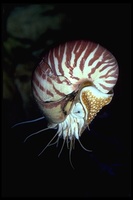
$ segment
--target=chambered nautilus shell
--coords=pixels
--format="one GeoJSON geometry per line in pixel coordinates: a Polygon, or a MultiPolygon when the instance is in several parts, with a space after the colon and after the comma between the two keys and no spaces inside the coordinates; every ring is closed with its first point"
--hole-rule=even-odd
{"type": "Polygon", "coordinates": [[[118,76],[118,65],[116,60],[114,56],[106,49],[98,44],[89,41],[79,40],[77,41],[70,41],[60,45],[52,49],[44,56],[39,64],[36,68],[33,74],[32,85],[33,90],[33,94],[37,103],[48,121],[48,128],[56,128],[58,129],[57,133],[58,137],[63,137],[64,141],[67,141],[67,145],[69,144],[71,150],[76,138],[78,141],[80,137],[84,131],[89,125],[98,113],[103,107],[111,102],[113,95],[113,88],[117,82],[118,76]]]}

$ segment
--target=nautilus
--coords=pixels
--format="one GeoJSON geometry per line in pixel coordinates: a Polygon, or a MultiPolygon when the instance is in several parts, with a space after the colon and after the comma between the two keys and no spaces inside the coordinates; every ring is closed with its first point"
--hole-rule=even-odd
{"type": "Polygon", "coordinates": [[[33,122],[40,120],[45,117],[47,120],[47,128],[45,128],[29,135],[24,141],[24,142],[32,136],[49,129],[58,129],[54,136],[43,149],[38,156],[40,156],[46,149],[48,147],[54,144],[58,144],[60,138],[63,138],[62,146],[58,156],[60,155],[63,149],[65,142],[69,151],[69,158],[71,166],[73,167],[71,160],[71,152],[75,145],[75,141],[77,140],[83,149],[91,152],[92,151],[87,149],[81,144],[80,138],[87,127],[90,131],[90,126],[89,126],[98,113],[102,108],[110,103],[114,95],[114,91],[113,89],[117,82],[119,73],[119,70],[117,61],[113,54],[105,48],[99,44],[95,43],[91,41],[81,40],[76,41],[70,41],[61,44],[49,50],[42,58],[40,62],[35,69],[32,76],[32,86],[33,96],[36,102],[42,113],[43,117],[37,119],[19,123],[13,126],[33,122]],[[52,142],[57,138],[56,141],[52,142]]]}
{"type": "Polygon", "coordinates": [[[112,99],[114,94],[113,89],[118,79],[119,70],[118,69],[118,64],[114,56],[107,49],[100,45],[91,41],[81,40],[76,41],[70,41],[61,44],[53,48],[47,53],[44,56],[41,61],[35,69],[33,73],[32,80],[32,85],[33,95],[37,103],[43,114],[46,118],[48,122],[48,126],[47,129],[57,129],[57,133],[52,139],[47,146],[52,142],[55,137],[59,138],[63,138],[64,143],[66,142],[68,149],[72,150],[76,140],[80,141],[81,136],[85,130],[90,124],[100,110],[105,106],[110,103],[112,99]]]}

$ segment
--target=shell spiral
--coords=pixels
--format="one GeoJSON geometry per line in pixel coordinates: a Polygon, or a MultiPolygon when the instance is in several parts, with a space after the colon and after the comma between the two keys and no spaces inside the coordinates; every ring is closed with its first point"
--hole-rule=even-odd
{"type": "Polygon", "coordinates": [[[33,94],[40,108],[48,120],[49,122],[49,127],[58,127],[58,134],[64,138],[68,138],[71,140],[73,137],[78,139],[81,135],[86,127],[90,124],[102,107],[108,104],[112,100],[113,94],[113,88],[117,82],[118,76],[118,65],[116,60],[114,56],[106,49],[100,45],[89,41],[77,40],[79,41],[70,41],[60,45],[52,49],[44,56],[39,64],[36,68],[33,74],[32,85],[33,90],[33,94]]]}

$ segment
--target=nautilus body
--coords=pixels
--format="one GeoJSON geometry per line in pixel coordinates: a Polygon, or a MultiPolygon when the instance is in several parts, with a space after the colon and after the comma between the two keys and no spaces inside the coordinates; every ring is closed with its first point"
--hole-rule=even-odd
{"type": "Polygon", "coordinates": [[[33,94],[38,105],[47,119],[49,123],[48,124],[48,128],[57,128],[57,134],[59,138],[62,137],[66,141],[68,146],[72,149],[76,138],[78,141],[80,137],[84,131],[89,125],[98,113],[103,107],[111,102],[113,95],[113,88],[117,82],[118,76],[118,65],[116,60],[114,56],[106,49],[98,44],[88,41],[79,40],[77,41],[70,41],[60,45],[52,49],[44,56],[39,64],[36,68],[33,74],[32,85],[33,90],[33,94]]]}

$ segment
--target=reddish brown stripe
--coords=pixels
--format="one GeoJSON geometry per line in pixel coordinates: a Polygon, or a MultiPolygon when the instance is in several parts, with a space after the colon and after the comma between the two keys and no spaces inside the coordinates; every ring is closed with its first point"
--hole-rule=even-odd
{"type": "Polygon", "coordinates": [[[70,45],[67,45],[66,54],[66,66],[72,70],[73,66],[70,66],[70,61],[72,57],[70,56],[72,56],[72,52],[74,44],[70,43],[70,45]]]}
{"type": "MultiPolygon", "coordinates": [[[[107,64],[106,65],[102,67],[99,71],[100,72],[101,72],[105,69],[112,66],[111,70],[115,68],[115,66],[114,68],[115,63],[111,64],[110,63],[106,63],[107,64]]],[[[101,63],[101,64],[105,64],[105,63],[101,63]]]]}
{"type": "MultiPolygon", "coordinates": [[[[100,60],[96,65],[95,67],[92,67],[90,73],[88,74],[88,78],[91,78],[91,75],[94,74],[97,69],[101,66],[102,62],[100,60]]],[[[92,60],[95,61],[95,59],[91,59],[91,65],[92,63],[93,65],[92,60]]],[[[107,68],[107,65],[102,68],[102,69],[105,68],[107,68]]],[[[101,54],[98,58],[97,56],[97,59],[101,56],[101,54]]],[[[100,77],[102,77],[101,75],[100,77]]],[[[89,63],[90,65],[90,62],[89,63]]],[[[101,71],[102,71],[102,70],[101,69],[101,71]]],[[[103,75],[103,77],[104,77],[104,76],[103,75]]]]}
{"type": "Polygon", "coordinates": [[[46,64],[45,59],[46,58],[43,58],[39,65],[43,73],[44,72],[47,70],[48,66],[48,64],[46,64]]]}
{"type": "Polygon", "coordinates": [[[37,79],[35,74],[34,73],[33,79],[33,83],[36,84],[37,87],[39,87],[39,81],[37,79]]]}
{"type": "Polygon", "coordinates": [[[56,79],[56,82],[60,84],[65,83],[68,85],[70,85],[71,84],[69,80],[66,78],[64,80],[60,80],[60,76],[59,75],[56,79]]]}
{"type": "Polygon", "coordinates": [[[38,88],[44,92],[46,90],[44,88],[40,83],[36,76],[34,78],[34,82],[38,88]]]}
{"type": "Polygon", "coordinates": [[[54,97],[54,94],[52,93],[47,89],[46,88],[46,93],[52,97],[54,97]]]}
{"type": "Polygon", "coordinates": [[[40,66],[37,66],[35,73],[36,72],[41,78],[42,74],[42,70],[40,66]]]}
{"type": "MultiPolygon", "coordinates": [[[[47,88],[47,86],[45,89],[44,85],[42,86],[39,82],[36,76],[34,76],[34,82],[38,88],[39,87],[43,92],[45,92],[49,95],[53,97],[54,96],[47,88]]],[[[43,82],[47,85],[48,83],[48,81],[51,86],[52,84],[52,82],[50,78],[49,77],[45,77],[47,78],[47,82],[43,82]]]]}
{"type": "MultiPolygon", "coordinates": [[[[85,49],[86,45],[86,43],[81,43],[80,47],[77,53],[75,50],[75,60],[74,61],[76,67],[77,63],[77,62],[82,53],[85,49]]],[[[78,48],[77,47],[77,49],[78,49],[78,48]]]]}
{"type": "Polygon", "coordinates": [[[33,91],[35,98],[40,100],[42,103],[43,101],[40,97],[37,91],[34,86],[33,84],[33,91]]]}
{"type": "Polygon", "coordinates": [[[47,84],[53,85],[53,84],[52,80],[53,79],[54,81],[57,77],[53,75],[52,79],[51,78],[52,77],[47,76],[46,79],[46,80],[48,83],[47,84]]]}
{"type": "MultiPolygon", "coordinates": [[[[53,95],[47,88],[45,89],[44,85],[42,86],[39,82],[36,76],[34,74],[34,82],[33,82],[38,88],[39,86],[39,89],[51,96],[53,97],[53,95]]],[[[46,84],[47,84],[47,83],[46,82],[46,84]]]]}
{"type": "Polygon", "coordinates": [[[69,73],[71,78],[73,77],[73,70],[75,66],[76,65],[70,66],[70,61],[72,58],[72,53],[74,46],[75,43],[70,43],[69,47],[67,44],[66,55],[66,60],[65,64],[68,69],[69,69],[69,73]]]}
{"type": "Polygon", "coordinates": [[[72,76],[71,79],[80,80],[80,78],[72,76]]]}
{"type": "Polygon", "coordinates": [[[44,87],[41,85],[39,85],[39,88],[43,91],[45,91],[44,87]]]}
{"type": "Polygon", "coordinates": [[[117,80],[105,80],[106,83],[114,84],[116,81],[117,80]]]}
{"type": "Polygon", "coordinates": [[[60,48],[60,56],[56,58],[58,58],[59,65],[58,68],[59,68],[59,72],[63,75],[64,75],[63,67],[62,66],[62,62],[65,51],[65,45],[61,45],[60,48]]]}
{"type": "Polygon", "coordinates": [[[110,62],[115,61],[115,59],[113,55],[107,50],[106,51],[106,52],[104,56],[106,61],[107,60],[110,59],[108,60],[112,59],[111,60],[110,62]]]}
{"type": "MultiPolygon", "coordinates": [[[[38,86],[37,84],[38,84],[39,83],[37,79],[36,80],[34,83],[35,84],[36,83],[38,83],[36,84],[37,86],[38,87],[42,90],[42,91],[52,97],[54,96],[49,90],[44,88],[44,87],[40,85],[38,86]]],[[[33,87],[35,91],[35,93],[40,100],[42,101],[42,98],[41,100],[40,96],[34,86],[33,84],[33,87]]],[[[45,100],[44,99],[44,101],[45,101],[45,100]]]]}
{"type": "Polygon", "coordinates": [[[109,92],[110,91],[112,87],[110,86],[111,87],[106,87],[106,86],[100,83],[100,84],[98,85],[103,86],[101,87],[109,92]]]}
{"type": "Polygon", "coordinates": [[[49,92],[51,91],[47,89],[47,85],[50,85],[48,86],[52,85],[53,87],[53,84],[50,78],[50,77],[47,76],[46,79],[47,82],[43,82],[46,84],[44,86],[44,83],[42,87],[40,84],[40,88],[43,92],[44,91],[49,95],[52,97],[54,96],[53,93],[49,92]],[[45,88],[45,86],[46,86],[46,87],[45,88]]]}
{"type": "MultiPolygon", "coordinates": [[[[88,53],[90,54],[93,50],[94,52],[96,48],[98,49],[96,51],[93,56],[91,60],[89,61],[88,66],[90,66],[101,56],[100,52],[101,53],[99,45],[98,48],[97,47],[96,45],[94,46],[93,44],[92,48],[90,48],[88,53]]],[[[102,51],[102,53],[103,53],[103,52],[102,51]]]]}
{"type": "Polygon", "coordinates": [[[57,107],[60,103],[61,102],[53,102],[49,103],[45,103],[43,104],[44,108],[49,109],[57,107]]]}
{"type": "Polygon", "coordinates": [[[54,86],[53,84],[53,88],[58,95],[63,96],[66,94],[58,90],[57,90],[54,86]]]}
{"type": "Polygon", "coordinates": [[[53,57],[53,50],[51,50],[48,55],[48,59],[50,60],[51,68],[52,68],[54,73],[56,74],[55,65],[53,57]]]}
{"type": "Polygon", "coordinates": [[[43,61],[45,62],[42,62],[40,66],[43,74],[44,74],[47,73],[45,74],[52,72],[53,73],[52,69],[50,67],[47,62],[48,61],[43,61]]]}
{"type": "Polygon", "coordinates": [[[115,74],[115,71],[114,73],[110,75],[109,73],[115,69],[117,67],[114,67],[112,68],[106,72],[107,73],[101,76],[98,77],[101,78],[106,78],[111,76],[115,74]]]}
{"type": "Polygon", "coordinates": [[[116,70],[113,74],[114,77],[117,78],[118,78],[118,72],[116,70]]]}
{"type": "Polygon", "coordinates": [[[42,74],[42,79],[45,80],[46,78],[46,74],[42,74]]]}
{"type": "Polygon", "coordinates": [[[73,78],[73,68],[67,65],[67,66],[69,69],[70,78],[73,78]]]}
{"type": "Polygon", "coordinates": [[[60,45],[60,53],[59,51],[59,47],[55,48],[53,52],[53,56],[55,56],[58,60],[58,66],[55,66],[54,64],[55,72],[57,67],[59,71],[62,75],[64,75],[64,71],[62,69],[62,61],[65,49],[65,45],[60,45]]]}
{"type": "Polygon", "coordinates": [[[53,63],[52,65],[50,58],[52,57],[51,52],[53,50],[49,51],[48,56],[47,54],[47,58],[45,62],[48,63],[49,69],[50,69],[52,73],[56,75],[55,67],[53,63]]]}
{"type": "MultiPolygon", "coordinates": [[[[74,51],[75,55],[77,51],[78,50],[80,45],[81,45],[82,41],[77,41],[76,44],[74,51]]],[[[75,44],[76,43],[73,43],[73,49],[75,44]]]]}
{"type": "Polygon", "coordinates": [[[67,48],[66,54],[67,52],[66,57],[67,55],[65,64],[66,66],[69,70],[70,78],[73,78],[73,70],[75,67],[75,62],[71,67],[70,64],[70,60],[72,59],[71,55],[72,57],[72,53],[73,47],[69,48],[67,48]]]}
{"type": "Polygon", "coordinates": [[[84,51],[86,49],[86,51],[80,62],[79,66],[81,71],[83,72],[84,65],[86,58],[87,60],[88,54],[88,49],[87,45],[88,47],[88,43],[86,43],[84,47],[84,51]],[[87,49],[85,48],[87,47],[87,49]]]}
{"type": "Polygon", "coordinates": [[[97,64],[95,67],[93,67],[88,75],[88,78],[91,78],[91,75],[94,74],[97,68],[97,64]]]}

